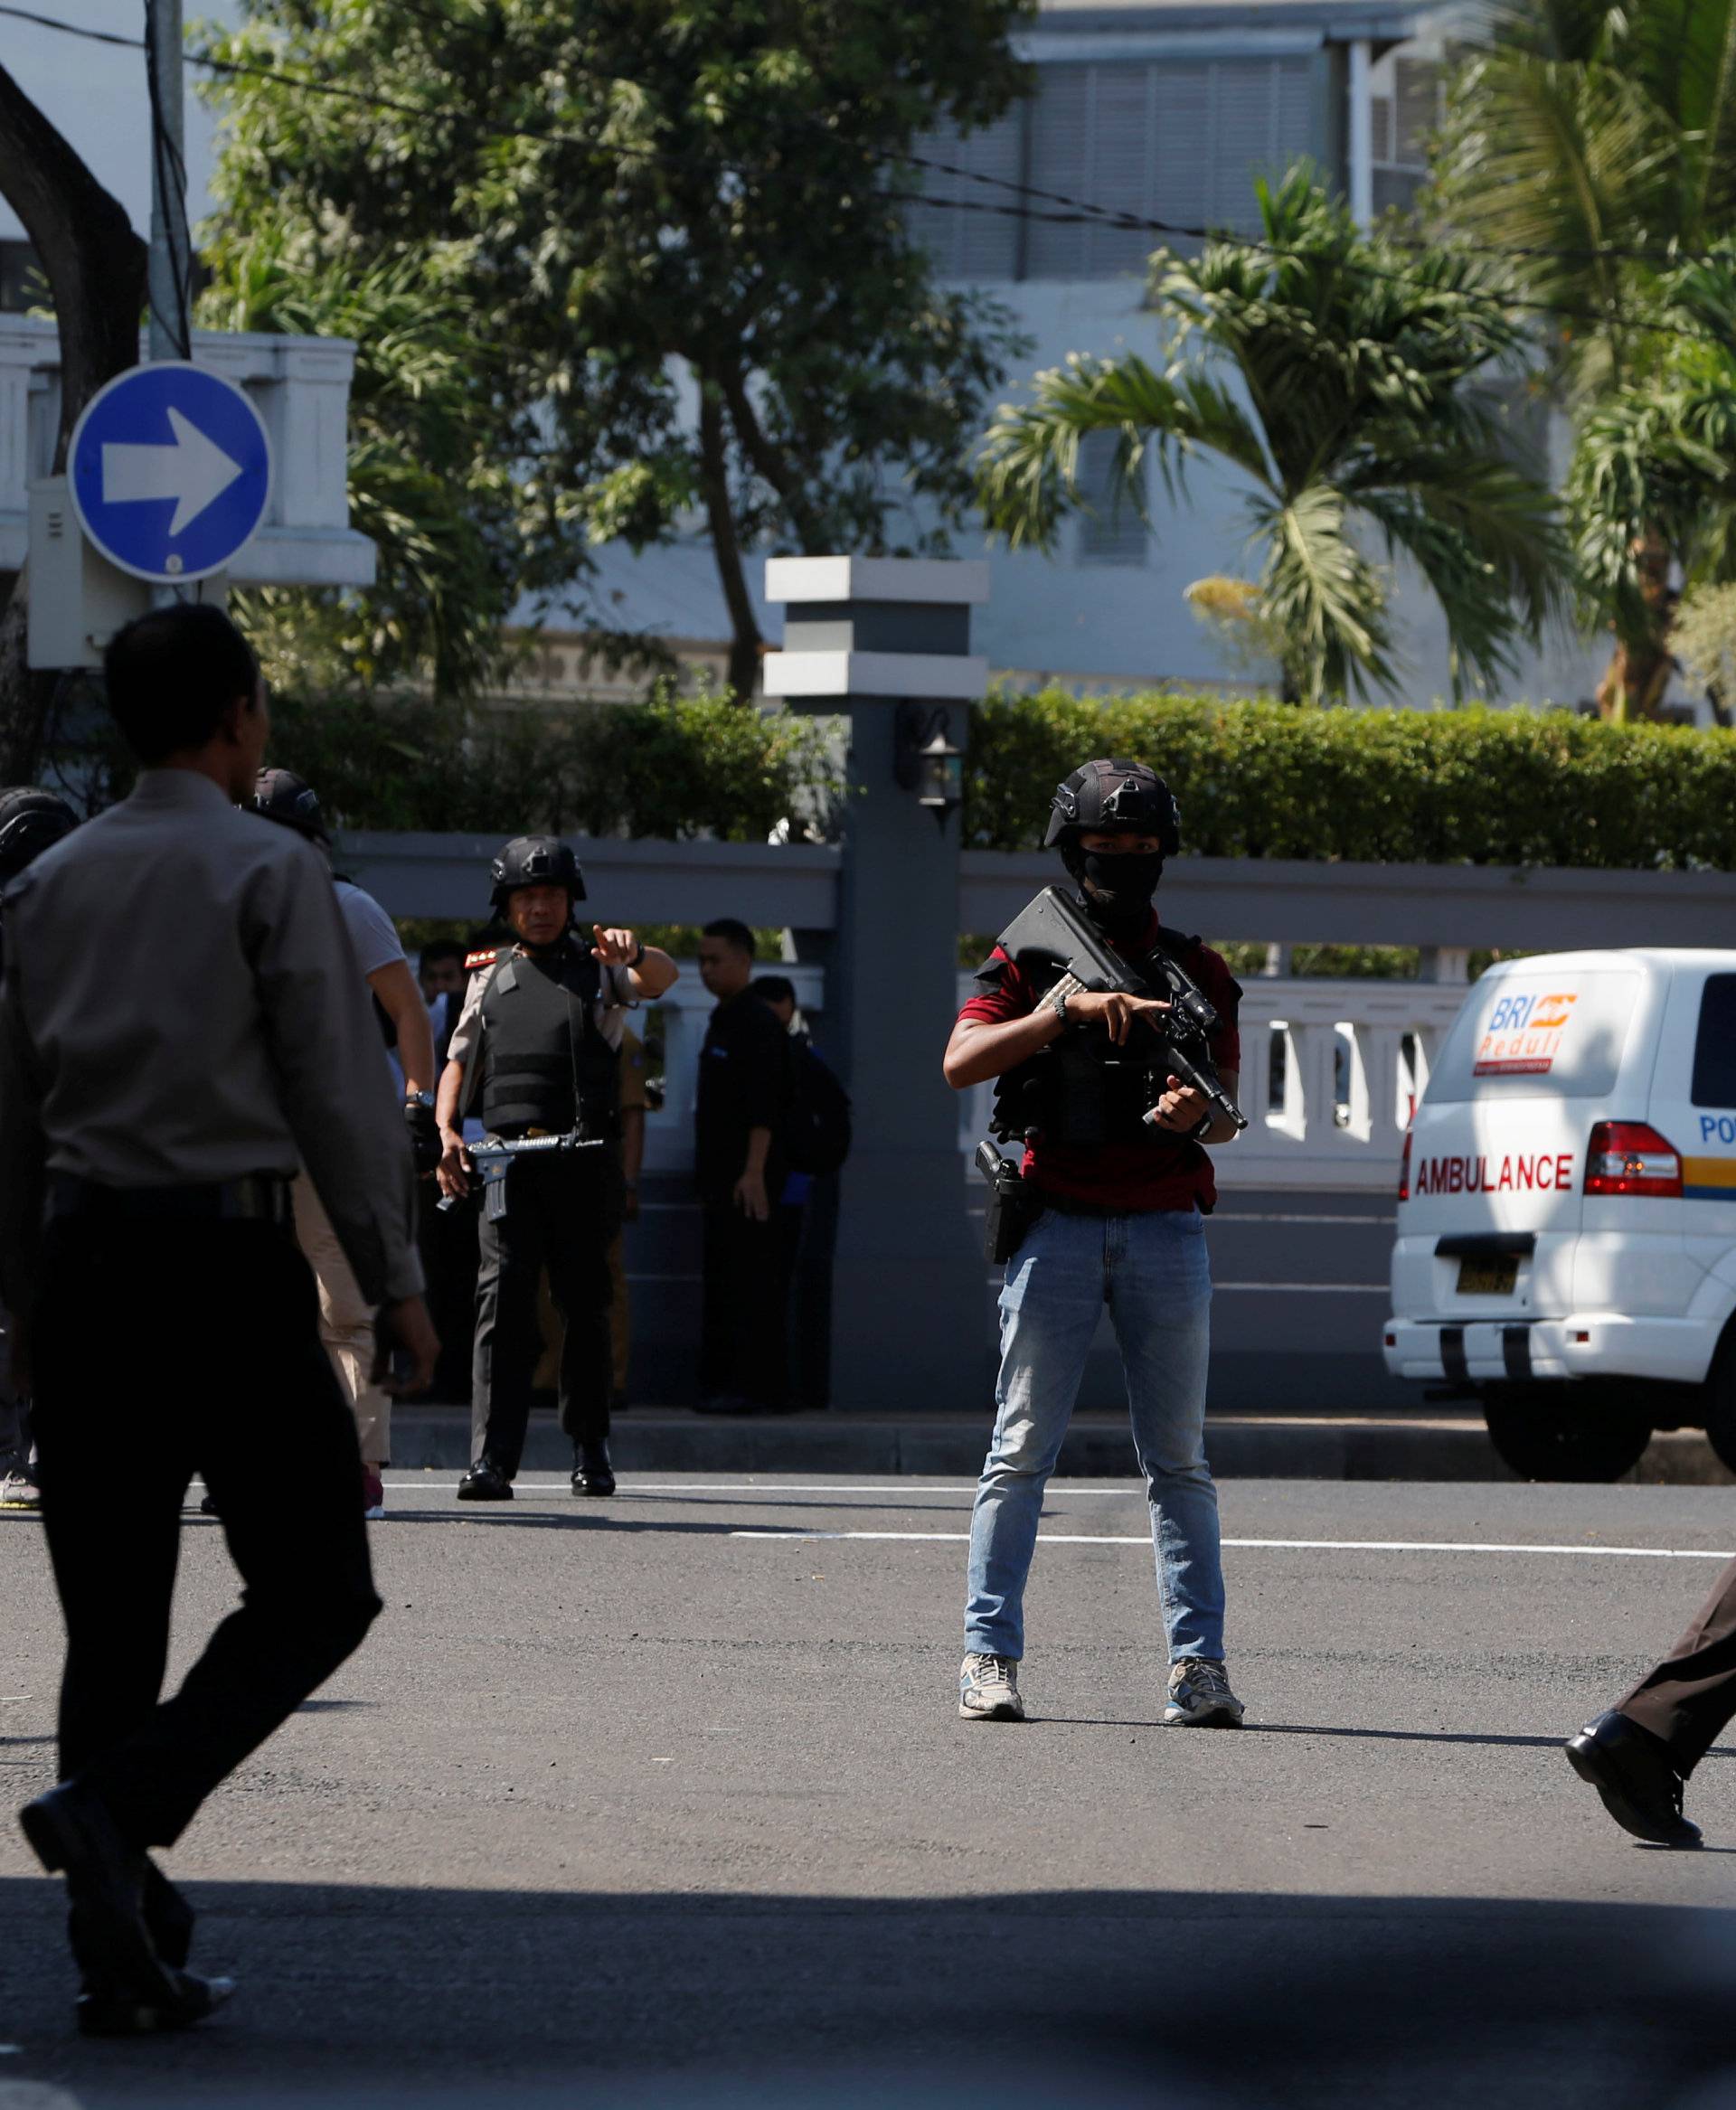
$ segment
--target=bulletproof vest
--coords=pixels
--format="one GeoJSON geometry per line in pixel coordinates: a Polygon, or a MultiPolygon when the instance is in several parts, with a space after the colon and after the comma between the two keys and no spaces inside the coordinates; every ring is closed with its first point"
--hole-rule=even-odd
{"type": "MultiPolygon", "coordinates": [[[[1006,1141],[1038,1140],[1071,1148],[1112,1148],[1140,1141],[1145,1147],[1171,1146],[1179,1154],[1193,1154],[1199,1147],[1185,1138],[1144,1125],[1144,1117],[1166,1088],[1168,1070],[1155,1047],[1147,1054],[1137,1044],[1119,1048],[1101,1031],[1071,1031],[997,1079],[990,1131],[1006,1141]]],[[[1184,963],[1199,941],[1162,931],[1158,942],[1184,963]]],[[[987,979],[995,963],[977,978],[987,979]]]]}
{"type": "Polygon", "coordinates": [[[602,987],[598,963],[565,942],[545,962],[513,953],[494,970],[481,1001],[486,1065],[481,1109],[485,1126],[493,1133],[535,1127],[559,1135],[579,1124],[591,1136],[615,1136],[618,1132],[618,1055],[595,1026],[592,1010],[602,987]]]}

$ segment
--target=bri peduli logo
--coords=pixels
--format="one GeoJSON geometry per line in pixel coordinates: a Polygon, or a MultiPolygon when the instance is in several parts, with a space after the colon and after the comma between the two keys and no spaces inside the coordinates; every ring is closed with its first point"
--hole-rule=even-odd
{"type": "Polygon", "coordinates": [[[1548,1074],[1560,1052],[1577,1000],[1577,992],[1533,994],[1516,992],[1498,998],[1484,1027],[1474,1066],[1474,1076],[1548,1074]]]}

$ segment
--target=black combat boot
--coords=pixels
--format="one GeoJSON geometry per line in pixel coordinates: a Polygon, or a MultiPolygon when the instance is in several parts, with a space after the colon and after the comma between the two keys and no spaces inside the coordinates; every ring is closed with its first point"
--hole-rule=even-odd
{"type": "Polygon", "coordinates": [[[606,1442],[600,1440],[578,1446],[571,1484],[572,1493],[578,1496],[606,1497],[615,1494],[617,1484],[606,1442]]]}

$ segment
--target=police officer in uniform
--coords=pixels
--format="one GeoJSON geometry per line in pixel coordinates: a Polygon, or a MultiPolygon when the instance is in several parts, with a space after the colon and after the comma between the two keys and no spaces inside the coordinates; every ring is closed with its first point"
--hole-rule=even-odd
{"type": "Polygon", "coordinates": [[[253,788],[270,721],[256,662],[243,637],[214,606],[186,603],[155,609],[119,631],[105,655],[108,704],[143,767],[133,794],[37,859],[5,897],[7,960],[0,998],[0,1290],[17,1316],[44,1466],[43,1525],[68,1636],[59,1720],[61,1783],[20,1813],[24,1834],[45,1869],[65,1871],[86,2032],[135,2035],[198,2021],[230,1989],[185,1971],[193,1913],[148,1857],[178,1839],[204,1798],[356,1648],[381,1606],[371,1578],[354,1424],[320,1341],[314,1279],[293,1239],[290,1182],[306,1165],[362,1286],[424,1382],[436,1354],[413,1239],[410,1155],[326,863],[307,842],[236,809],[253,788]],[[244,1592],[172,1698],[162,1701],[184,1494],[195,1472],[213,1492],[244,1592]],[[294,1501],[286,1498],[284,1457],[296,1464],[294,1501]]]}
{"type": "Polygon", "coordinates": [[[463,1196],[477,1176],[460,1132],[463,1117],[477,1097],[486,1135],[504,1140],[571,1135],[598,1146],[525,1154],[512,1161],[501,1196],[483,1210],[472,1389],[473,1465],[458,1484],[460,1500],[511,1500],[527,1429],[531,1387],[541,1345],[536,1293],[544,1267],[564,1328],[558,1381],[561,1427],[574,1444],[573,1493],[607,1497],[616,1489],[607,1444],[612,1378],[609,1248],[623,1217],[618,1065],[627,1005],[656,998],[677,979],[675,963],[625,929],[594,926],[590,946],[573,933],[573,906],[586,898],[582,874],[570,847],[552,836],[527,836],[509,842],[492,865],[494,909],[514,934],[514,943],[478,957],[441,1079],[436,1108],[444,1150],[439,1178],[448,1196],[463,1196]]]}
{"type": "MultiPolygon", "coordinates": [[[[20,787],[0,792],[0,889],[17,877],[37,856],[70,834],[77,823],[71,808],[57,794],[37,787],[20,787]]],[[[34,1510],[40,1503],[39,1472],[31,1433],[28,1403],[5,1367],[0,1365],[0,1509],[34,1510]]],[[[4,918],[0,910],[0,969],[4,968],[4,918]]],[[[5,1307],[0,1307],[0,1333],[5,1330],[5,1307]]]]}
{"type": "MultiPolygon", "coordinates": [[[[1136,1445],[1146,1482],[1169,1661],[1165,1720],[1174,1725],[1239,1727],[1243,1712],[1226,1679],[1217,1500],[1203,1446],[1211,1286],[1203,1224],[1216,1198],[1207,1146],[1233,1140],[1235,1126],[1173,1075],[1151,1077],[1138,1048],[1166,1007],[1132,995],[1044,987],[999,947],[978,976],[984,990],[964,1005],[944,1056],[945,1076],[958,1089],[995,1078],[1007,1129],[1026,1138],[1024,1201],[1041,1210],[1004,1274],[996,1426],[974,1506],[959,1713],[971,1719],[1023,1719],[1017,1674],[1024,1650],[1023,1597],[1047,1481],[1060,1452],[1099,1318],[1107,1305],[1122,1355],[1136,1445]]],[[[1179,848],[1179,814],[1166,785],[1143,764],[1099,758],[1069,776],[1052,799],[1045,845],[1058,849],[1087,918],[1134,967],[1161,948],[1173,956],[1215,1009],[1222,1024],[1210,1052],[1224,1091],[1233,1101],[1241,1057],[1234,1022],[1240,991],[1220,955],[1162,927],[1152,900],[1165,859],[1179,848]]]]}

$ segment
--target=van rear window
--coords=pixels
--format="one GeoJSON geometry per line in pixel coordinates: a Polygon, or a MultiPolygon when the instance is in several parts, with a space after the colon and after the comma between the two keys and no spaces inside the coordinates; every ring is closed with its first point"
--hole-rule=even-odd
{"type": "Polygon", "coordinates": [[[1702,1107],[1736,1107],[1736,975],[1718,974],[1708,976],[1703,992],[1695,1043],[1692,1088],[1692,1104],[1702,1107]]]}
{"type": "Polygon", "coordinates": [[[1430,1104],[1457,1103],[1490,1097],[1585,1098],[1603,1096],[1614,1087],[1641,981],[1634,970],[1577,968],[1562,973],[1503,976],[1474,990],[1449,1031],[1429,1079],[1427,1097],[1430,1104]]]}

